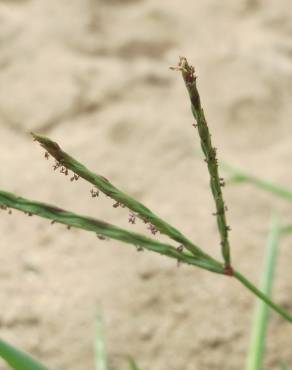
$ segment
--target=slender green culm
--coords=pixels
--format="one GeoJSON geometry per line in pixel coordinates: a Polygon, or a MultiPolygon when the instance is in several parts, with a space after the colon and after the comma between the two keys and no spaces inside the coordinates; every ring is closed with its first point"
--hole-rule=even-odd
{"type": "Polygon", "coordinates": [[[2,357],[12,369],[17,370],[48,370],[48,368],[43,365],[32,357],[26,353],[16,348],[4,341],[0,339],[0,357],[2,357]]]}
{"type": "Polygon", "coordinates": [[[292,324],[292,316],[288,314],[285,310],[272,301],[269,297],[260,290],[253,285],[249,280],[238,271],[234,270],[233,275],[238,281],[254,294],[259,298],[262,300],[275,311],[292,324]]]}
{"type": "Polygon", "coordinates": [[[102,321],[102,317],[100,311],[100,309],[97,314],[95,328],[95,341],[94,345],[95,359],[95,366],[96,370],[108,370],[106,354],[104,338],[102,321]]]}
{"type": "Polygon", "coordinates": [[[177,67],[171,67],[172,69],[181,71],[187,89],[190,97],[192,113],[197,123],[192,126],[197,127],[200,138],[201,146],[207,164],[210,177],[210,186],[216,207],[216,211],[214,214],[217,219],[217,223],[220,236],[221,251],[225,262],[225,268],[226,272],[232,274],[229,239],[228,234],[230,229],[226,221],[226,209],[222,193],[222,186],[224,186],[224,180],[219,177],[218,168],[218,162],[216,154],[216,148],[212,146],[211,137],[206,119],[201,104],[200,96],[197,88],[196,81],[195,71],[193,66],[189,65],[185,57],[181,57],[177,67]]]}
{"type": "Polygon", "coordinates": [[[128,208],[140,217],[144,221],[155,227],[158,231],[185,246],[193,255],[207,259],[214,260],[188,239],[179,231],[156,215],[148,208],[133,198],[118,189],[107,179],[103,176],[94,173],[87,168],[82,164],[62,150],[58,144],[46,137],[32,133],[33,138],[40,143],[41,146],[57,161],[56,165],[72,171],[74,173],[95,186],[99,190],[114,200],[119,204],[128,208]]]}
{"type": "MultiPolygon", "coordinates": [[[[268,322],[268,306],[261,300],[257,300],[255,310],[253,321],[252,328],[249,352],[248,353],[246,370],[261,370],[263,361],[266,334],[268,322]]],[[[267,241],[266,252],[261,281],[260,286],[262,292],[269,296],[271,295],[272,285],[276,260],[277,250],[279,242],[280,232],[280,228],[278,218],[274,215],[271,225],[267,241]]]]}
{"type": "Polygon", "coordinates": [[[234,167],[226,163],[221,163],[220,166],[223,170],[230,174],[229,178],[226,182],[230,184],[233,183],[241,183],[246,182],[254,185],[258,188],[267,191],[288,201],[292,201],[292,192],[288,189],[281,186],[275,184],[271,182],[249,174],[244,171],[234,167]]]}
{"type": "Polygon", "coordinates": [[[11,193],[0,190],[0,205],[2,209],[6,207],[16,209],[25,212],[29,215],[35,215],[52,220],[53,223],[57,222],[65,225],[93,232],[102,238],[108,238],[118,240],[136,246],[138,249],[143,248],[175,259],[185,263],[194,265],[223,275],[224,271],[221,263],[203,259],[190,255],[171,245],[157,241],[146,236],[123,229],[109,223],[67,211],[55,206],[23,198],[11,193]]]}

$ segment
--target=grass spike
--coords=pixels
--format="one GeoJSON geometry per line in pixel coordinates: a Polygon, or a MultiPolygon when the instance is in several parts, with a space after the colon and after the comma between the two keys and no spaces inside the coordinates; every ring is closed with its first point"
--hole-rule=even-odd
{"type": "Polygon", "coordinates": [[[62,150],[60,146],[55,142],[46,137],[32,133],[34,140],[40,143],[41,146],[51,155],[55,158],[57,162],[92,184],[102,192],[110,197],[117,202],[127,207],[132,211],[140,216],[141,219],[147,221],[150,225],[154,225],[158,231],[168,236],[172,239],[183,245],[194,255],[200,257],[209,259],[213,259],[205,253],[196,245],[188,239],[177,229],[154,214],[151,210],[133,198],[116,188],[109,180],[102,176],[94,173],[88,169],[82,164],[62,150]]]}
{"type": "Polygon", "coordinates": [[[158,241],[137,233],[129,231],[106,222],[90,217],[83,216],[72,212],[67,211],[55,206],[23,198],[11,193],[0,190],[0,206],[17,209],[21,211],[37,215],[44,218],[50,219],[53,223],[57,222],[65,225],[93,232],[104,237],[121,241],[138,247],[142,247],[151,251],[173,258],[182,262],[200,267],[220,274],[225,273],[221,263],[212,259],[208,259],[198,258],[194,256],[177,250],[174,246],[164,243],[158,241]]]}
{"type": "Polygon", "coordinates": [[[181,71],[191,102],[191,109],[196,122],[195,126],[197,127],[200,139],[202,149],[208,169],[210,178],[210,187],[216,207],[216,212],[217,224],[220,237],[221,250],[225,263],[226,274],[232,274],[229,239],[228,234],[231,228],[227,225],[226,218],[226,208],[222,193],[222,186],[224,186],[224,180],[219,177],[218,168],[218,162],[216,152],[216,148],[212,145],[211,137],[206,119],[201,104],[200,96],[197,88],[195,71],[193,66],[189,65],[185,57],[181,57],[177,67],[173,67],[170,69],[181,71]]]}

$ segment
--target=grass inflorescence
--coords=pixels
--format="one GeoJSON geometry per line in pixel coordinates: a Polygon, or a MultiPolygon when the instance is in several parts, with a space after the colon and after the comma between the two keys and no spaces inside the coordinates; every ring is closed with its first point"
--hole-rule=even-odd
{"type": "MultiPolygon", "coordinates": [[[[190,98],[192,112],[196,122],[192,124],[197,128],[201,147],[208,170],[210,179],[210,190],[217,210],[213,213],[216,217],[223,261],[218,261],[193,242],[175,227],[164,220],[143,204],[121,190],[110,182],[106,177],[96,174],[63,150],[59,144],[47,137],[32,132],[33,138],[45,149],[44,157],[49,160],[51,156],[54,160],[53,170],[59,171],[73,182],[82,179],[88,182],[93,187],[90,191],[91,198],[98,198],[101,192],[112,199],[114,208],[120,207],[125,208],[129,211],[129,225],[135,224],[137,220],[141,220],[146,226],[152,237],[131,231],[98,219],[71,212],[50,204],[24,198],[10,192],[0,190],[0,210],[5,211],[11,214],[11,209],[19,210],[29,216],[35,215],[50,220],[52,224],[57,223],[65,225],[69,229],[76,228],[95,233],[100,240],[113,239],[132,245],[139,250],[146,249],[174,259],[181,263],[185,263],[219,274],[235,278],[261,300],[288,321],[292,323],[292,317],[286,311],[271,300],[268,290],[265,285],[261,291],[257,288],[232,265],[231,258],[231,251],[229,239],[230,226],[227,224],[226,213],[227,208],[223,197],[222,188],[225,184],[223,178],[219,176],[217,152],[212,143],[210,131],[202,108],[200,96],[197,88],[195,72],[194,68],[187,61],[183,56],[177,66],[171,68],[181,72],[186,87],[190,98]],[[161,242],[155,239],[158,232],[170,238],[170,242],[161,242]]],[[[232,174],[231,180],[234,182],[247,181],[281,196],[292,199],[289,192],[236,170],[228,168],[232,174]]],[[[292,227],[288,225],[283,227],[279,226],[280,232],[289,232],[292,227]]],[[[134,361],[130,359],[130,366],[133,370],[137,368],[134,361]]]]}
{"type": "Polygon", "coordinates": [[[192,112],[196,122],[193,126],[198,129],[202,150],[205,157],[204,160],[207,164],[208,170],[210,177],[210,187],[217,211],[212,214],[217,217],[217,223],[220,237],[220,241],[222,253],[225,263],[225,272],[232,275],[232,271],[230,253],[230,248],[228,234],[230,230],[230,226],[227,225],[226,216],[227,208],[223,199],[222,188],[225,184],[224,179],[219,176],[218,167],[217,150],[212,143],[211,136],[202,106],[200,96],[197,88],[195,70],[193,66],[189,65],[185,57],[181,57],[178,66],[170,68],[181,71],[186,87],[190,97],[192,112]]]}
{"type": "Polygon", "coordinates": [[[22,211],[30,215],[34,214],[51,220],[51,222],[65,224],[69,228],[73,227],[96,233],[101,240],[108,238],[117,240],[133,245],[139,250],[144,248],[176,259],[180,262],[190,264],[220,274],[234,277],[281,315],[292,323],[292,318],[287,312],[272,301],[231,265],[230,248],[228,233],[230,229],[226,221],[226,208],[222,193],[223,179],[219,177],[216,151],[211,142],[211,137],[204,113],[196,83],[196,78],[193,67],[188,64],[186,58],[180,58],[179,66],[172,68],[181,71],[191,102],[192,111],[197,123],[195,125],[198,129],[202,149],[207,164],[210,177],[210,189],[215,202],[217,222],[222,253],[224,262],[219,261],[203,251],[201,247],[191,241],[176,228],[158,216],[150,209],[112,184],[107,178],[93,172],[63,150],[58,143],[44,136],[32,133],[33,138],[44,148],[46,160],[51,156],[55,159],[54,170],[58,170],[72,181],[76,181],[81,178],[95,187],[91,191],[91,196],[95,198],[101,192],[114,200],[114,207],[125,207],[130,211],[129,223],[133,224],[140,218],[145,224],[154,237],[158,232],[167,236],[179,245],[174,245],[160,242],[156,240],[106,222],[67,211],[51,205],[23,198],[11,193],[0,190],[0,206],[10,209],[14,208],[22,211]]]}

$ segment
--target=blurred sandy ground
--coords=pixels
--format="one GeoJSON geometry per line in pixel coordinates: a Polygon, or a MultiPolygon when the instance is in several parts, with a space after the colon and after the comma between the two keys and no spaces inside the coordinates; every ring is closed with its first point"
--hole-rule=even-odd
{"type": "MultiPolygon", "coordinates": [[[[43,152],[30,138],[29,131],[46,134],[60,143],[69,152],[91,168],[146,204],[215,256],[219,256],[218,240],[205,165],[196,153],[198,139],[191,125],[192,119],[186,92],[179,74],[170,71],[167,67],[177,63],[179,55],[186,55],[196,67],[202,100],[220,158],[260,176],[292,187],[291,163],[292,107],[292,6],[290,0],[160,1],[70,0],[1,0],[0,5],[0,77],[1,187],[26,197],[41,200],[129,227],[127,210],[113,209],[110,199],[92,200],[89,187],[83,180],[73,184],[61,174],[54,173],[43,152]]],[[[117,242],[101,242],[92,234],[51,225],[47,221],[15,213],[1,215],[0,318],[1,337],[35,354],[52,369],[94,370],[93,356],[94,322],[97,307],[102,306],[107,336],[107,348],[111,365],[120,370],[127,369],[125,355],[132,355],[143,369],[170,370],[231,370],[244,368],[254,298],[234,281],[184,266],[177,269],[175,262],[146,252],[140,253],[117,242]]],[[[271,210],[276,208],[285,222],[292,219],[292,205],[246,185],[241,187],[227,187],[225,191],[229,220],[234,264],[255,282],[259,278],[271,210]]],[[[264,369],[276,369],[280,359],[292,367],[291,326],[272,313],[264,369]]],[[[273,298],[292,312],[291,237],[282,241],[273,298]]],[[[146,232],[142,224],[135,229],[146,232]]]]}

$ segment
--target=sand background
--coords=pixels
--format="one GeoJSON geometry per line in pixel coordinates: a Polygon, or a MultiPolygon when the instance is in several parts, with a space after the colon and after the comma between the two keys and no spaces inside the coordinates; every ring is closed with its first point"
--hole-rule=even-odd
{"type": "MultiPolygon", "coordinates": [[[[0,127],[1,187],[26,197],[52,203],[71,210],[91,215],[129,228],[126,209],[113,209],[111,200],[102,196],[97,200],[90,197],[90,186],[83,181],[72,183],[62,175],[54,172],[39,146],[33,143],[28,133],[33,131],[47,135],[62,144],[63,148],[89,167],[144,203],[214,255],[220,257],[213,205],[209,190],[206,166],[196,151],[199,146],[185,89],[179,74],[167,69],[178,62],[178,55],[185,55],[195,64],[203,103],[219,158],[272,181],[292,187],[291,163],[292,155],[292,6],[289,0],[160,1],[76,0],[1,0],[0,5],[0,127]]],[[[176,267],[175,261],[146,252],[138,253],[132,248],[117,242],[101,242],[93,234],[64,228],[36,217],[26,218],[16,211],[10,216],[1,212],[0,321],[1,337],[40,357],[51,369],[94,370],[93,352],[94,324],[97,308],[102,307],[109,362],[119,370],[128,369],[125,356],[132,354],[142,369],[171,370],[231,370],[244,368],[254,297],[235,281],[187,266],[176,267]]],[[[291,204],[249,186],[226,186],[224,194],[229,208],[228,219],[232,229],[231,236],[234,265],[254,281],[259,279],[271,211],[276,209],[286,223],[292,218],[291,204]]],[[[280,359],[292,367],[291,326],[275,314],[271,314],[264,369],[277,369],[280,359]]],[[[284,237],[281,244],[274,288],[274,299],[292,313],[291,237],[284,237]]],[[[131,229],[147,232],[142,224],[131,229]]],[[[0,370],[7,369],[1,361],[0,370]]]]}

